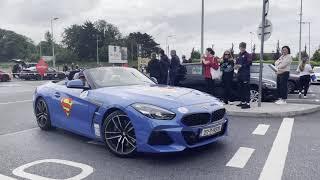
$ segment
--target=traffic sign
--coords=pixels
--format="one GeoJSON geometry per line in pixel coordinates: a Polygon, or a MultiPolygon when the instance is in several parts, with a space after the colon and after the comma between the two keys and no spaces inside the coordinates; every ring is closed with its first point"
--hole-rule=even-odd
{"type": "MultiPolygon", "coordinates": [[[[266,41],[271,37],[272,31],[272,24],[270,20],[266,19],[265,24],[265,30],[264,37],[264,41],[266,41]]],[[[257,34],[259,39],[261,40],[262,34],[262,24],[261,22],[258,28],[257,34]]]]}
{"type": "Polygon", "coordinates": [[[44,75],[48,70],[48,65],[45,61],[45,60],[41,58],[37,64],[36,67],[37,72],[42,76],[44,76],[44,75]]]}

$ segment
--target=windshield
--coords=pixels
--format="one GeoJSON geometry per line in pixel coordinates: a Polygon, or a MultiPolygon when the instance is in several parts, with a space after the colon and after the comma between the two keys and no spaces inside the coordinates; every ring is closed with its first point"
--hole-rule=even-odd
{"type": "Polygon", "coordinates": [[[105,68],[98,68],[94,69],[86,70],[89,75],[92,79],[95,85],[100,88],[105,87],[124,86],[137,85],[156,84],[147,77],[138,71],[134,69],[130,68],[112,67],[107,67],[105,68]]]}
{"type": "Polygon", "coordinates": [[[316,67],[315,69],[314,67],[314,73],[320,73],[320,67],[316,67]]]}

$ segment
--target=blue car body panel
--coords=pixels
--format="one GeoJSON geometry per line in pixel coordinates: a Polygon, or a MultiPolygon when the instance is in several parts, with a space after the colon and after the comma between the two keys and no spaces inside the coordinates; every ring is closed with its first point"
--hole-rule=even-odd
{"type": "Polygon", "coordinates": [[[211,113],[216,110],[223,108],[220,102],[215,98],[205,93],[193,89],[163,86],[153,85],[145,85],[114,87],[110,87],[90,90],[74,89],[67,88],[63,83],[51,83],[51,82],[37,88],[34,97],[34,106],[39,97],[44,98],[48,106],[51,122],[53,126],[103,142],[103,124],[107,114],[115,109],[123,111],[130,119],[134,128],[136,137],[137,151],[142,152],[150,152],[154,153],[182,151],[187,148],[192,148],[212,143],[227,134],[228,124],[228,120],[226,115],[221,121],[201,126],[191,127],[185,125],[180,121],[183,117],[189,114],[200,113],[211,113]],[[141,103],[153,105],[170,110],[176,114],[174,120],[157,120],[148,118],[136,110],[131,105],[135,103],[141,103]],[[182,134],[183,131],[191,131],[198,135],[202,129],[216,125],[215,123],[221,124],[225,127],[224,133],[216,137],[208,138],[192,145],[188,144],[182,134]],[[150,145],[148,141],[153,131],[165,131],[173,142],[168,145],[150,145]],[[69,116],[68,116],[61,103],[67,98],[72,98],[72,105],[69,116]],[[188,110],[185,112],[181,112],[181,107],[188,110]]]}

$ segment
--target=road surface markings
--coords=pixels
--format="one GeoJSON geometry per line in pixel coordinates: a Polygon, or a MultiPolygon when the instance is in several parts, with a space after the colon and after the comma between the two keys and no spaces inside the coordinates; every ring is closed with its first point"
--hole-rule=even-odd
{"type": "Polygon", "coordinates": [[[21,100],[23,101],[19,101],[5,102],[0,102],[0,105],[6,105],[19,103],[32,102],[32,100],[21,100]]]}
{"type": "Polygon", "coordinates": [[[101,146],[104,146],[104,143],[97,141],[88,141],[87,143],[89,144],[101,146]]]}
{"type": "Polygon", "coordinates": [[[13,178],[3,175],[0,174],[0,179],[3,180],[18,180],[14,178],[13,178]]]}
{"type": "Polygon", "coordinates": [[[294,119],[290,118],[284,118],[280,127],[277,135],[267,159],[260,176],[259,180],[281,180],[288,150],[289,145],[291,137],[292,130],[294,122],[294,119]]]}
{"type": "Polygon", "coordinates": [[[268,130],[270,126],[271,125],[259,124],[255,130],[254,130],[252,134],[257,135],[263,135],[261,136],[265,135],[268,130]]]}
{"type": "Polygon", "coordinates": [[[56,159],[45,159],[43,160],[35,161],[21,166],[13,170],[12,173],[17,176],[24,178],[35,180],[56,180],[46,177],[45,177],[38,175],[25,172],[25,169],[27,169],[31,167],[39,164],[48,163],[52,163],[61,164],[81,169],[81,173],[73,177],[67,179],[70,180],[80,180],[85,178],[92,174],[94,170],[91,166],[84,164],[71,161],[56,159]]]}
{"type": "Polygon", "coordinates": [[[233,157],[232,158],[226,165],[226,166],[231,167],[239,168],[243,168],[246,164],[255,150],[255,149],[243,147],[240,147],[233,157]]]}
{"type": "Polygon", "coordinates": [[[37,130],[40,128],[37,127],[29,129],[16,132],[4,134],[0,134],[0,137],[4,136],[8,136],[17,135],[32,131],[37,130]]]}

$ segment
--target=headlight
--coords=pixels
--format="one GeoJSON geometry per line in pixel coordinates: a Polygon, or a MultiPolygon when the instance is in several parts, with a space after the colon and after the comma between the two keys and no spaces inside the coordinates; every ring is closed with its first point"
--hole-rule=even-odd
{"type": "Polygon", "coordinates": [[[137,104],[133,104],[132,107],[142,114],[149,118],[153,119],[162,120],[171,120],[175,117],[175,113],[174,113],[170,111],[153,105],[145,104],[135,103],[137,104]]]}

